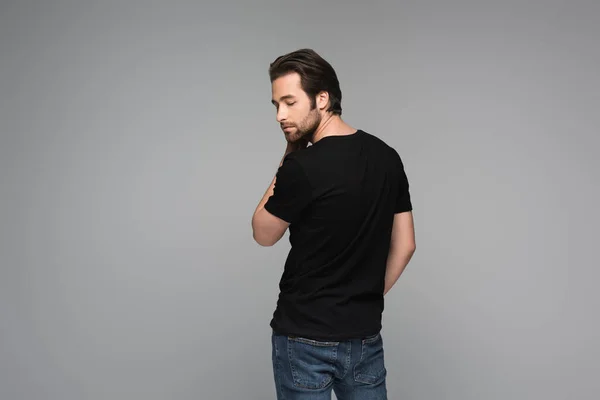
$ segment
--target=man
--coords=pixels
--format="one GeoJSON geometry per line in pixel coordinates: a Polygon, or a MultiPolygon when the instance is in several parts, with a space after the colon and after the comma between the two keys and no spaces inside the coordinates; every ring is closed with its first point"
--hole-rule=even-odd
{"type": "Polygon", "coordinates": [[[276,116],[288,144],[278,170],[252,217],[253,239],[262,246],[272,246],[280,240],[289,226],[291,247],[280,283],[280,293],[272,321],[272,360],[277,399],[330,399],[333,390],[339,400],[387,399],[386,378],[381,331],[385,295],[399,278],[415,251],[415,240],[409,186],[401,158],[395,150],[373,135],[350,126],[342,120],[341,92],[336,74],[331,65],[311,49],[301,49],[279,57],[269,67],[272,90],[272,102],[277,111],[276,116]]]}

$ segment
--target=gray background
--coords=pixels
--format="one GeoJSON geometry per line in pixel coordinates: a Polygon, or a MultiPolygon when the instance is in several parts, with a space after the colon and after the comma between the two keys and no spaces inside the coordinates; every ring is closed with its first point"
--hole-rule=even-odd
{"type": "Polygon", "coordinates": [[[274,399],[268,324],[276,301],[278,282],[289,246],[287,236],[273,248],[263,249],[252,241],[250,218],[273,176],[285,147],[270,100],[267,66],[278,55],[303,47],[313,47],[335,66],[342,84],[344,116],[349,123],[381,137],[398,150],[407,166],[415,209],[417,252],[398,284],[387,297],[384,333],[391,399],[597,399],[599,394],[599,293],[594,289],[600,276],[597,249],[599,215],[600,7],[598,1],[412,1],[392,4],[336,2],[154,2],[2,1],[0,8],[0,400],[101,399],[274,399]]]}

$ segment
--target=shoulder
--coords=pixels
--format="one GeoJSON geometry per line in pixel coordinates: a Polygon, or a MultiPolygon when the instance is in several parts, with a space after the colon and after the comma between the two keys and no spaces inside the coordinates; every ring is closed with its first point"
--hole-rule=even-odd
{"type": "Polygon", "coordinates": [[[284,184],[295,184],[307,182],[309,181],[306,167],[304,157],[299,154],[305,150],[302,150],[293,152],[285,156],[277,172],[276,177],[281,187],[284,184]]]}
{"type": "Polygon", "coordinates": [[[391,149],[392,147],[383,139],[379,136],[371,132],[363,130],[360,130],[361,134],[362,132],[362,137],[374,144],[382,147],[383,148],[387,148],[391,149]]]}
{"type": "Polygon", "coordinates": [[[400,156],[399,152],[396,148],[380,137],[374,134],[364,131],[362,131],[365,138],[370,141],[373,145],[378,147],[382,154],[392,158],[394,160],[399,160],[400,156]]]}
{"type": "Polygon", "coordinates": [[[300,150],[292,152],[285,156],[283,163],[291,165],[294,169],[306,171],[313,163],[318,162],[319,154],[318,148],[313,148],[313,146],[308,146],[307,148],[300,150]]]}
{"type": "Polygon", "coordinates": [[[305,153],[309,150],[308,149],[304,149],[292,152],[286,155],[283,160],[281,167],[285,166],[293,170],[299,171],[303,170],[303,166],[306,164],[307,160],[306,154],[305,153]]]}

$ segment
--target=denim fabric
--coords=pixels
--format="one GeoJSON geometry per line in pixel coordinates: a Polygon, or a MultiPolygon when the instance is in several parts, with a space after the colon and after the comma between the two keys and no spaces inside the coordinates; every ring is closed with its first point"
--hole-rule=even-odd
{"type": "Polygon", "coordinates": [[[272,333],[272,358],[277,400],[321,400],[330,399],[333,390],[338,400],[387,400],[386,377],[382,335],[378,334],[367,338],[342,341],[319,341],[306,338],[279,335],[272,333]]]}

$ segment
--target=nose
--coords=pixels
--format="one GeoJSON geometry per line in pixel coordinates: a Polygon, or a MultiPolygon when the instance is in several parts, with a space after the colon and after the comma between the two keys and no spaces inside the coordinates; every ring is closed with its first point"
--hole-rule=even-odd
{"type": "Polygon", "coordinates": [[[279,123],[281,123],[287,119],[287,114],[284,109],[284,107],[279,107],[279,110],[278,108],[277,113],[276,118],[279,123]]]}

